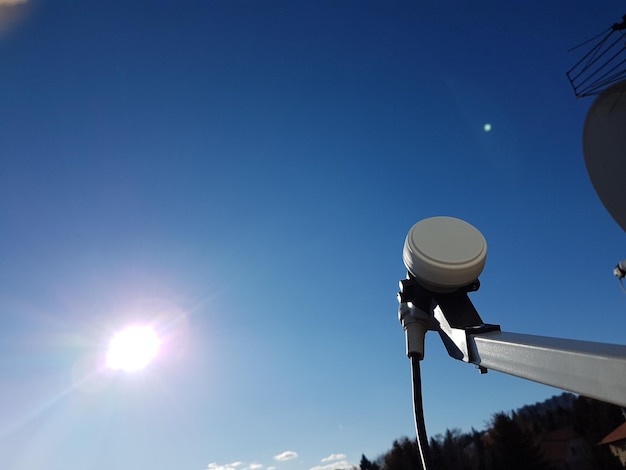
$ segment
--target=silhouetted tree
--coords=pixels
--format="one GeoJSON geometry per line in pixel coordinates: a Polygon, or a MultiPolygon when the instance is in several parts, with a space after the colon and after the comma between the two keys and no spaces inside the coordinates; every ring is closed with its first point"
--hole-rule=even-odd
{"type": "Polygon", "coordinates": [[[471,470],[487,470],[492,467],[488,466],[490,462],[490,458],[488,454],[484,443],[482,438],[482,434],[472,428],[472,431],[470,435],[471,441],[470,445],[471,453],[471,470]]]}
{"type": "Polygon", "coordinates": [[[520,427],[508,414],[500,412],[495,414],[492,421],[492,426],[490,433],[493,443],[493,458],[494,468],[505,470],[525,470],[529,469],[540,470],[548,469],[549,467],[543,459],[539,448],[528,434],[524,433],[520,427]]]}
{"type": "Polygon", "coordinates": [[[360,463],[360,470],[380,470],[380,466],[377,463],[369,461],[363,453],[362,456],[360,463]]]}
{"type": "Polygon", "coordinates": [[[391,450],[384,456],[384,465],[383,470],[412,470],[421,469],[421,463],[419,458],[417,445],[416,441],[412,441],[405,437],[404,439],[394,441],[391,450]]]}
{"type": "Polygon", "coordinates": [[[434,468],[437,470],[474,470],[473,462],[474,454],[472,446],[472,435],[463,433],[458,429],[447,430],[444,435],[439,434],[430,440],[430,449],[434,468]]]}
{"type": "Polygon", "coordinates": [[[442,440],[443,442],[443,438],[440,434],[430,439],[430,444],[429,444],[431,456],[434,468],[437,470],[447,470],[447,467],[445,465],[443,449],[442,440]]]}

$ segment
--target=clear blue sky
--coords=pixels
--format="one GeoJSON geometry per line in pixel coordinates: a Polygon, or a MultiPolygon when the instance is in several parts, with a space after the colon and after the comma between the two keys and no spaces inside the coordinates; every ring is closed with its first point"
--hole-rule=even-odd
{"type": "MultiPolygon", "coordinates": [[[[405,274],[401,253],[407,230],[425,216],[448,215],[464,218],[482,231],[490,247],[481,290],[472,297],[484,320],[508,331],[624,343],[626,298],[612,275],[612,267],[626,255],[623,232],[603,208],[587,177],[581,149],[582,125],[592,98],[576,100],[564,74],[579,56],[566,50],[622,19],[624,1],[441,2],[340,0],[81,1],[29,0],[12,7],[0,2],[0,239],[0,462],[10,470],[226,470],[333,468],[358,463],[361,453],[373,458],[389,448],[394,438],[413,435],[409,363],[404,354],[404,336],[397,319],[396,284],[405,274]],[[114,331],[133,321],[153,323],[166,340],[158,359],[141,373],[129,374],[101,370],[107,344],[114,331]]],[[[430,436],[450,428],[481,429],[493,413],[547,398],[561,391],[492,372],[485,376],[447,356],[436,333],[429,333],[423,370],[425,418],[430,436]]]]}

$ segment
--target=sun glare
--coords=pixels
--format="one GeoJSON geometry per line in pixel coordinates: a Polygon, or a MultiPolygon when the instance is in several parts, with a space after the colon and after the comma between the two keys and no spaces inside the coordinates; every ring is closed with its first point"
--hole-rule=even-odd
{"type": "Polygon", "coordinates": [[[136,371],[144,368],[156,357],[161,341],[154,329],[148,326],[130,326],[115,334],[109,345],[106,361],[108,367],[112,369],[130,371],[136,371]]]}

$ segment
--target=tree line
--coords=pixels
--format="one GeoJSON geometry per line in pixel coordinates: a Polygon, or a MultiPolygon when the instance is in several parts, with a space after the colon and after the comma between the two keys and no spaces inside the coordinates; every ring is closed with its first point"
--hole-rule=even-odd
{"type": "MultiPolygon", "coordinates": [[[[458,429],[447,430],[443,435],[439,434],[430,439],[430,450],[435,470],[547,470],[569,468],[567,462],[558,462],[547,450],[546,443],[550,435],[565,430],[576,436],[576,441],[579,445],[576,464],[582,469],[623,470],[619,459],[613,456],[606,445],[598,446],[599,440],[625,421],[620,407],[589,398],[565,393],[544,402],[524,407],[515,411],[494,413],[485,431],[478,431],[462,432],[458,429]]],[[[360,470],[409,470],[422,469],[415,440],[404,437],[393,442],[391,449],[371,461],[363,454],[360,463],[360,470]]]]}

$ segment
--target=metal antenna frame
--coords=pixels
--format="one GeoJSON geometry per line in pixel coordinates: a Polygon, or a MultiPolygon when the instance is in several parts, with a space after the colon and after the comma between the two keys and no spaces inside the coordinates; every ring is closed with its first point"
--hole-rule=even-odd
{"type": "MultiPolygon", "coordinates": [[[[475,364],[483,374],[490,369],[576,393],[588,397],[626,407],[626,346],[621,345],[503,332],[498,325],[485,324],[471,302],[467,294],[480,288],[478,280],[451,293],[439,293],[430,291],[422,286],[409,274],[409,278],[400,281],[400,291],[398,295],[400,318],[404,326],[412,323],[423,325],[428,329],[438,331],[450,356],[461,361],[475,364]]],[[[409,337],[407,329],[407,355],[416,354],[423,356],[423,337],[417,346],[421,351],[412,351],[415,347],[409,337]]]]}
{"type": "Polygon", "coordinates": [[[591,43],[591,48],[567,71],[566,75],[577,98],[599,94],[612,85],[626,79],[626,46],[624,42],[626,38],[626,15],[623,15],[621,23],[616,23],[596,36],[574,47],[569,52],[591,43]]]}

